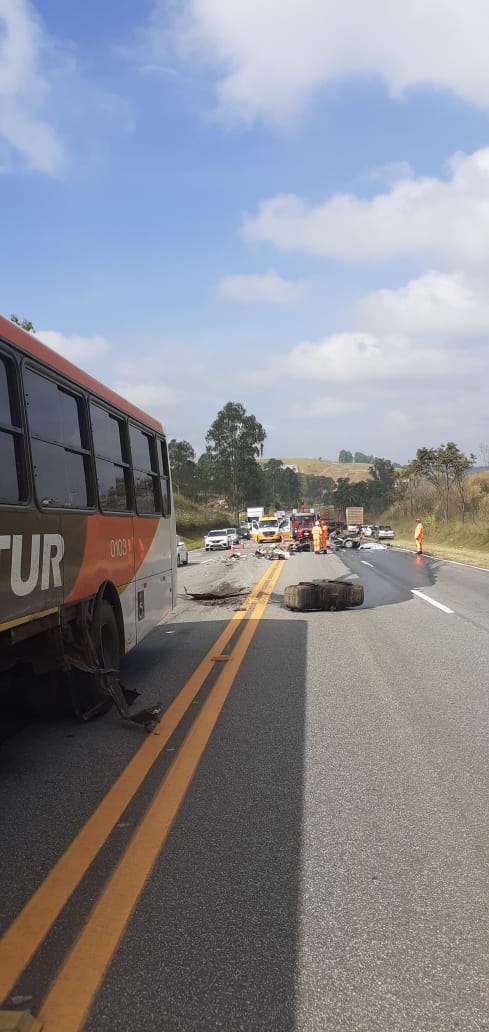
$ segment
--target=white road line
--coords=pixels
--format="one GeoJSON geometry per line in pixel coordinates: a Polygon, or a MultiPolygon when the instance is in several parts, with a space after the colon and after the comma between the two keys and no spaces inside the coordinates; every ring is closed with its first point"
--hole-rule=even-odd
{"type": "Polygon", "coordinates": [[[426,601],[432,605],[446,613],[451,614],[455,612],[448,607],[431,598],[425,594],[415,589],[411,589],[412,594],[426,601]]]}
{"type": "Polygon", "coordinates": [[[374,568],[373,564],[369,563],[368,561],[362,560],[361,561],[362,564],[367,566],[371,568],[374,568]]]}

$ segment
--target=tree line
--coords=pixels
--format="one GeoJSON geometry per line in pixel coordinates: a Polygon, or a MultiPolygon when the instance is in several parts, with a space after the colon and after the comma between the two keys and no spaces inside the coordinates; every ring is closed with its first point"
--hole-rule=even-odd
{"type": "Polygon", "coordinates": [[[292,508],[298,505],[300,496],[300,485],[297,473],[293,470],[284,468],[281,460],[272,459],[260,464],[267,432],[254,415],[248,414],[241,403],[228,402],[218,414],[205,435],[206,450],[198,457],[190,442],[172,439],[168,444],[174,491],[205,504],[212,498],[222,496],[237,523],[240,513],[247,504],[261,505],[275,508],[292,508]]]}
{"type": "MultiPolygon", "coordinates": [[[[198,458],[190,442],[173,439],[168,443],[174,491],[206,505],[210,498],[223,497],[236,522],[245,505],[260,505],[274,509],[290,509],[304,504],[312,506],[331,505],[342,510],[349,506],[363,505],[370,519],[375,519],[395,503],[401,504],[406,515],[415,515],[416,511],[436,510],[446,522],[454,511],[464,520],[468,509],[474,510],[473,492],[468,491],[467,473],[474,467],[475,455],[465,455],[453,441],[435,448],[419,447],[414,459],[402,467],[387,459],[355,453],[355,461],[370,461],[368,479],[356,482],[345,476],[335,481],[332,477],[302,475],[287,467],[277,458],[261,461],[266,435],[263,425],[238,402],[228,402],[219,412],[206,434],[206,449],[198,458]]],[[[480,490],[481,495],[487,490],[482,483],[480,490]]]]}
{"type": "Polygon", "coordinates": [[[349,478],[340,478],[336,485],[334,496],[339,507],[350,505],[363,505],[372,518],[377,516],[394,504],[399,504],[405,516],[414,516],[418,513],[429,512],[447,522],[453,517],[458,517],[464,522],[468,510],[475,516],[482,497],[489,493],[489,486],[486,481],[480,481],[474,488],[467,476],[473,468],[477,457],[471,452],[468,456],[452,441],[434,448],[422,447],[417,450],[415,457],[404,466],[398,466],[387,460],[375,459],[369,470],[371,480],[352,483],[349,478]]]}

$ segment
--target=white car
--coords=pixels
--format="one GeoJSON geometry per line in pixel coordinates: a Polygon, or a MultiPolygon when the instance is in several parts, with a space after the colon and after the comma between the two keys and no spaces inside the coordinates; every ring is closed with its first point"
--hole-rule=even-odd
{"type": "Polygon", "coordinates": [[[216,549],[230,549],[230,542],[227,529],[221,529],[219,530],[211,530],[205,537],[204,545],[206,551],[216,549]]]}
{"type": "Polygon", "coordinates": [[[227,528],[227,532],[230,544],[232,543],[235,545],[239,544],[239,531],[235,528],[227,528]]]}
{"type": "Polygon", "coordinates": [[[377,532],[377,540],[393,540],[395,536],[393,529],[389,526],[379,526],[377,532]]]}
{"type": "Polygon", "coordinates": [[[188,565],[189,558],[188,554],[188,550],[186,545],[182,538],[177,535],[177,566],[188,565]]]}

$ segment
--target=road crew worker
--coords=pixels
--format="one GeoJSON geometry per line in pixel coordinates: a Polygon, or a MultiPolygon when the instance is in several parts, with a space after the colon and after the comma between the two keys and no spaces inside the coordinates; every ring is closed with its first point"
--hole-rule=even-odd
{"type": "Polygon", "coordinates": [[[415,536],[416,553],[422,555],[423,553],[423,543],[424,531],[422,523],[420,518],[416,518],[415,525],[415,531],[414,538],[415,536]]]}
{"type": "Polygon", "coordinates": [[[314,553],[319,554],[321,547],[321,528],[318,520],[317,519],[312,529],[313,543],[314,553]]]}
{"type": "Polygon", "coordinates": [[[321,533],[321,548],[324,553],[327,553],[328,531],[327,525],[324,520],[320,521],[321,533]]]}

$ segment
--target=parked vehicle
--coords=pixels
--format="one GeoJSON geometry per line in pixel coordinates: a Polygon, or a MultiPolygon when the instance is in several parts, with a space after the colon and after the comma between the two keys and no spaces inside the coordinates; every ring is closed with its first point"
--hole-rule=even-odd
{"type": "Polygon", "coordinates": [[[393,529],[389,526],[379,526],[377,530],[377,536],[376,534],[378,540],[393,540],[395,536],[393,529]]]}
{"type": "Polygon", "coordinates": [[[237,528],[227,528],[227,533],[230,545],[232,544],[235,545],[239,543],[239,534],[237,528]]]}
{"type": "Polygon", "coordinates": [[[113,698],[121,703],[118,673],[121,656],[140,643],[153,628],[172,615],[176,597],[176,533],[166,437],[161,423],[79,369],[8,319],[0,317],[0,383],[1,475],[0,536],[2,556],[0,567],[0,705],[15,686],[15,666],[54,675],[41,681],[35,704],[36,712],[64,710],[67,702],[81,719],[105,711],[113,698]]]}
{"type": "Polygon", "coordinates": [[[239,537],[243,539],[250,540],[251,536],[251,531],[250,524],[247,522],[240,524],[238,531],[239,537]]]}
{"type": "Polygon", "coordinates": [[[177,536],[177,566],[188,565],[188,551],[187,547],[185,543],[181,537],[177,536]]]}
{"type": "Polygon", "coordinates": [[[257,542],[262,543],[270,541],[281,541],[281,534],[278,521],[276,518],[265,517],[259,520],[256,532],[254,532],[253,537],[257,542]]]}
{"type": "Polygon", "coordinates": [[[291,521],[289,517],[285,517],[279,521],[279,527],[281,534],[283,540],[288,540],[292,537],[291,525],[291,521]]]}
{"type": "Polygon", "coordinates": [[[256,520],[257,521],[263,516],[264,512],[264,506],[256,506],[254,507],[247,507],[247,519],[249,523],[256,520]]]}
{"type": "Polygon", "coordinates": [[[307,513],[297,513],[292,515],[291,520],[291,530],[293,539],[297,541],[303,541],[312,540],[312,529],[314,525],[314,515],[307,513]]]}
{"type": "Polygon", "coordinates": [[[227,529],[210,530],[205,537],[204,545],[206,551],[217,549],[230,549],[230,541],[228,535],[227,529]]]}

